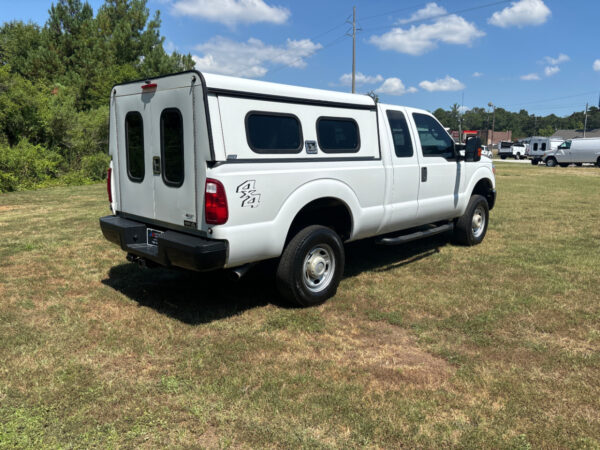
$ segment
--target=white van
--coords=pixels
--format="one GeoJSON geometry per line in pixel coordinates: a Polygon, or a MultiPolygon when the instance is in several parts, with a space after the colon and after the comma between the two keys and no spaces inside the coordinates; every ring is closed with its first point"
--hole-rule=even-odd
{"type": "Polygon", "coordinates": [[[584,163],[590,163],[595,164],[600,168],[600,138],[577,138],[579,139],[567,140],[560,144],[555,151],[547,152],[543,158],[547,166],[552,167],[559,165],[566,168],[569,164],[575,164],[580,166],[584,163]]]}
{"type": "Polygon", "coordinates": [[[561,138],[533,137],[530,140],[527,155],[532,161],[532,164],[536,165],[543,160],[544,154],[547,152],[556,150],[561,143],[565,140],[561,138]]]}
{"type": "Polygon", "coordinates": [[[480,157],[480,140],[472,137],[461,151],[440,123],[426,110],[376,103],[368,96],[306,88],[190,71],[149,80],[137,81],[113,87],[110,100],[110,174],[107,187],[112,215],[99,219],[103,235],[126,251],[130,261],[204,271],[228,268],[241,276],[252,263],[278,257],[277,281],[280,292],[289,300],[305,306],[317,304],[334,295],[344,271],[344,242],[377,236],[380,245],[395,245],[453,230],[455,241],[470,246],[483,241],[496,196],[492,160],[480,157]]]}

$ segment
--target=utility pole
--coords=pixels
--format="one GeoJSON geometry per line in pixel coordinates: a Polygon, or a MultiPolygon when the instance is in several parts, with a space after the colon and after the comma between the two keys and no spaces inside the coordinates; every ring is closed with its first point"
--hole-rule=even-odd
{"type": "Polygon", "coordinates": [[[489,101],[488,106],[493,108],[493,116],[492,127],[491,146],[493,150],[494,140],[495,122],[495,106],[491,101],[490,103],[489,101]]]}
{"type": "Polygon", "coordinates": [[[353,47],[352,48],[352,93],[355,93],[355,87],[356,65],[356,6],[354,6],[353,9],[352,32],[353,47]]]}
{"type": "Polygon", "coordinates": [[[586,135],[587,124],[588,112],[588,104],[586,101],[585,118],[584,125],[583,136],[585,139],[586,135]]]}
{"type": "Polygon", "coordinates": [[[462,133],[463,135],[462,128],[462,115],[464,104],[464,91],[463,89],[461,100],[461,107],[459,111],[459,144],[462,144],[462,133]]]}

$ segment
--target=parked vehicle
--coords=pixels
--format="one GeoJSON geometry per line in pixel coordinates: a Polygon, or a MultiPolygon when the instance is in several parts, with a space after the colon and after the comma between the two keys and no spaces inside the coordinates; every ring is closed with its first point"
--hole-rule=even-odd
{"type": "Polygon", "coordinates": [[[526,148],[524,144],[520,143],[515,143],[508,141],[501,141],[498,145],[498,154],[502,160],[508,157],[512,157],[516,159],[521,159],[525,157],[526,148]]]}
{"type": "Polygon", "coordinates": [[[564,140],[561,138],[535,137],[531,137],[529,144],[529,148],[527,152],[527,156],[532,160],[532,164],[537,165],[543,158],[545,153],[547,152],[556,150],[558,147],[564,140]]]}
{"type": "Polygon", "coordinates": [[[491,159],[493,158],[493,154],[489,147],[485,145],[482,145],[481,148],[482,148],[481,155],[487,157],[491,159]]]}
{"type": "Polygon", "coordinates": [[[107,188],[112,215],[99,219],[103,235],[126,251],[130,261],[204,271],[226,268],[241,276],[252,263],[278,257],[277,286],[284,297],[303,306],[315,305],[334,295],[344,271],[344,243],[378,235],[378,244],[395,245],[453,230],[455,241],[465,245],[476,245],[484,239],[496,195],[492,161],[480,158],[480,138],[471,138],[461,152],[440,123],[426,110],[376,103],[369,96],[319,90],[190,71],[151,80],[126,83],[113,87],[110,102],[110,168],[107,188]]]}
{"type": "Polygon", "coordinates": [[[566,167],[571,164],[575,164],[580,166],[584,163],[590,163],[595,164],[600,168],[600,138],[577,138],[579,139],[567,140],[560,144],[556,150],[547,152],[544,156],[543,159],[547,166],[552,167],[559,165],[562,167],[566,167]]]}

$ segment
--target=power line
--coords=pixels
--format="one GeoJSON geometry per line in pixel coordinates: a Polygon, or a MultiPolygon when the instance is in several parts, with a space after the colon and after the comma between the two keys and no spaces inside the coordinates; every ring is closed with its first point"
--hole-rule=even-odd
{"type": "MultiPolygon", "coordinates": [[[[512,0],[502,0],[473,7],[456,10],[442,14],[437,15],[428,17],[421,19],[416,19],[405,22],[405,24],[412,23],[418,23],[450,16],[456,14],[460,14],[503,4],[509,3],[512,0]]],[[[388,25],[384,26],[365,29],[365,31],[371,31],[376,30],[393,28],[397,28],[399,26],[396,24],[394,25],[388,25]]],[[[362,19],[363,21],[366,19],[362,19]]]]}
{"type": "Polygon", "coordinates": [[[509,104],[505,104],[501,106],[505,107],[511,107],[528,105],[548,102],[551,101],[567,99],[579,97],[587,95],[594,93],[597,93],[597,89],[593,91],[589,91],[577,94],[573,94],[565,96],[543,99],[545,100],[539,100],[521,103],[509,104]]]}

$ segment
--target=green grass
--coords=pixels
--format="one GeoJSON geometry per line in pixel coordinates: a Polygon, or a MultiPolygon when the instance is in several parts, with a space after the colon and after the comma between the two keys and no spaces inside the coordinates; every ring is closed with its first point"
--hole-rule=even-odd
{"type": "Polygon", "coordinates": [[[600,448],[600,170],[596,168],[550,168],[497,163],[498,200],[484,244],[471,248],[453,246],[444,236],[395,248],[381,248],[366,240],[347,246],[347,270],[336,297],[319,308],[291,309],[278,300],[269,266],[253,269],[242,282],[234,285],[218,274],[205,275],[160,269],[145,271],[126,263],[123,252],[102,238],[96,219],[108,213],[104,185],[56,188],[0,195],[0,448],[27,447],[321,447],[600,448]]]}

